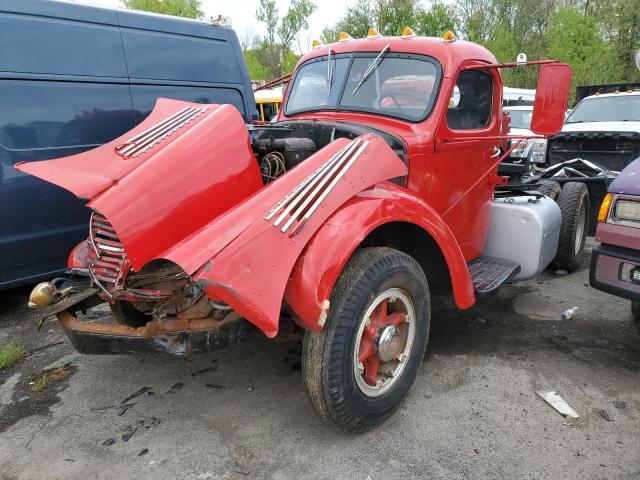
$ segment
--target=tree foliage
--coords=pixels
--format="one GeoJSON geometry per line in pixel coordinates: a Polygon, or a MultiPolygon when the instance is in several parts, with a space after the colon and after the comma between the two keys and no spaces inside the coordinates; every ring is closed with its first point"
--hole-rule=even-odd
{"type": "Polygon", "coordinates": [[[131,9],[189,18],[201,18],[203,14],[201,10],[201,0],[122,0],[125,7],[131,9]]]}
{"type": "Polygon", "coordinates": [[[260,62],[266,70],[267,78],[272,79],[287,73],[287,69],[291,67],[291,47],[296,37],[301,30],[308,28],[308,19],[317,6],[310,0],[292,0],[286,14],[281,17],[277,8],[275,0],[261,0],[256,15],[256,20],[265,24],[267,33],[260,47],[257,51],[260,58],[260,62]]]}
{"type": "MultiPolygon", "coordinates": [[[[481,44],[489,49],[499,61],[513,61],[519,52],[525,52],[530,59],[556,58],[571,65],[574,72],[573,81],[575,85],[640,81],[640,73],[634,65],[634,54],[640,47],[640,0],[434,0],[358,0],[336,23],[323,31],[322,41],[336,41],[338,32],[344,31],[356,38],[365,37],[369,26],[376,26],[383,35],[399,35],[404,26],[411,26],[418,35],[440,36],[447,30],[453,31],[458,37],[481,44]]],[[[505,84],[515,87],[535,88],[536,72],[531,68],[504,70],[505,84]]]]}

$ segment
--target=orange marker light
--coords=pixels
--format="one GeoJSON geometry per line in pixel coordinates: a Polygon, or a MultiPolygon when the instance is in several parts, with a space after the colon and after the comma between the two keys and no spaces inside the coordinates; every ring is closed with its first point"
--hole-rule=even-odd
{"type": "Polygon", "coordinates": [[[411,28],[407,26],[403,29],[401,37],[403,39],[415,37],[416,35],[412,28],[411,28]]]}
{"type": "Polygon", "coordinates": [[[453,32],[451,31],[446,31],[443,35],[443,40],[447,42],[451,42],[455,40],[455,36],[453,32]]]}
{"type": "Polygon", "coordinates": [[[606,222],[612,202],[613,196],[611,193],[607,193],[603,200],[599,211],[598,218],[598,222],[606,222]]]}
{"type": "Polygon", "coordinates": [[[322,44],[319,40],[315,39],[312,42],[312,48],[314,49],[319,48],[322,44]]]}
{"type": "Polygon", "coordinates": [[[367,38],[375,38],[380,37],[380,33],[378,32],[376,28],[372,27],[368,29],[367,38]]]}
{"type": "Polygon", "coordinates": [[[341,42],[347,41],[352,39],[352,38],[348,33],[344,32],[340,32],[338,35],[338,40],[341,42]]]}

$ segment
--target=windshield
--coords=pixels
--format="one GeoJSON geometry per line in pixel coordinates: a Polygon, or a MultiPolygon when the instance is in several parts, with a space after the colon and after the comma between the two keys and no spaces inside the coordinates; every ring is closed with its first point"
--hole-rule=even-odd
{"type": "Polygon", "coordinates": [[[567,124],[573,123],[592,122],[627,121],[640,121],[640,95],[622,95],[618,97],[605,97],[585,99],[578,104],[566,121],[567,124]]]}
{"type": "Polygon", "coordinates": [[[333,63],[332,75],[328,75],[327,57],[310,61],[298,69],[286,105],[285,114],[289,115],[305,111],[322,110],[339,110],[371,112],[419,122],[427,117],[435,103],[440,69],[436,62],[428,58],[387,53],[378,59],[376,68],[366,77],[364,76],[378,54],[370,55],[333,57],[329,60],[333,63]],[[331,88],[327,85],[331,79],[331,88]]]}
{"type": "Polygon", "coordinates": [[[511,118],[510,128],[515,128],[531,130],[531,125],[533,110],[506,110],[511,118]]]}

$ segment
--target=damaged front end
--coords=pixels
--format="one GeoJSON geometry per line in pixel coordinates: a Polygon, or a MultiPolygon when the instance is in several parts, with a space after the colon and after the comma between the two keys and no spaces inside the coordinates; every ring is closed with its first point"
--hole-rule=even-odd
{"type": "Polygon", "coordinates": [[[91,220],[88,239],[76,247],[69,257],[70,273],[67,277],[39,284],[31,292],[29,306],[38,309],[42,317],[40,324],[48,317],[55,315],[74,346],[80,353],[103,354],[158,352],[178,356],[214,350],[237,343],[252,330],[252,326],[226,305],[213,302],[205,294],[204,289],[177,265],[165,260],[155,260],[137,272],[132,269],[123,246],[115,230],[103,215],[94,211],[91,220]],[[115,322],[87,320],[86,315],[88,309],[105,302],[110,306],[115,322]]]}

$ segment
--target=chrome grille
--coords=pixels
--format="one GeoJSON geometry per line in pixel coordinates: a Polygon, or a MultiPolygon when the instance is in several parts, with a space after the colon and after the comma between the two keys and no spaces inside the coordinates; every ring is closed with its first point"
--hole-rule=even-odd
{"type": "Polygon", "coordinates": [[[110,296],[123,282],[128,270],[128,263],[124,249],[121,242],[114,229],[103,215],[95,211],[92,215],[90,223],[89,240],[96,257],[90,264],[90,271],[95,282],[102,290],[110,296]]]}

